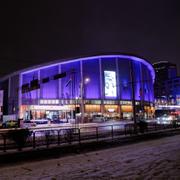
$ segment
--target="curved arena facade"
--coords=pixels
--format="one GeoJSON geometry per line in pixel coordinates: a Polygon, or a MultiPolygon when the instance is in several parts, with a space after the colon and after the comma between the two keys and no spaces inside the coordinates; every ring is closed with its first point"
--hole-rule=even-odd
{"type": "Polygon", "coordinates": [[[103,55],[67,60],[60,60],[36,67],[33,67],[13,74],[1,81],[1,89],[7,90],[4,94],[4,99],[8,99],[7,109],[5,114],[19,113],[20,117],[24,119],[41,119],[45,118],[52,119],[71,119],[81,117],[81,122],[90,122],[93,118],[93,116],[102,115],[107,118],[126,119],[131,119],[133,115],[133,106],[134,104],[137,116],[143,112],[143,116],[147,117],[151,117],[154,112],[153,102],[154,102],[153,84],[155,76],[154,70],[150,63],[143,59],[134,56],[122,55],[103,55]]]}

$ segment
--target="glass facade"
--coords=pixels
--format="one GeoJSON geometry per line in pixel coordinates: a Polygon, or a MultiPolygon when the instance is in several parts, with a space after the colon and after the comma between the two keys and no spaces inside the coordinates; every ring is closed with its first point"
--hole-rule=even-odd
{"type": "Polygon", "coordinates": [[[58,91],[58,80],[54,80],[54,75],[58,74],[59,70],[58,71],[59,67],[57,66],[51,66],[53,67],[45,68],[40,70],[40,99],[57,99],[59,98],[58,91]],[[46,78],[49,78],[49,81],[46,83],[42,82],[44,81],[42,80],[46,78]]]}
{"type": "Polygon", "coordinates": [[[127,100],[131,100],[132,98],[132,84],[130,68],[131,68],[130,65],[130,61],[129,59],[121,58],[123,59],[119,58],[118,59],[118,65],[119,75],[118,79],[119,83],[119,95],[120,99],[127,100]]]}
{"type": "Polygon", "coordinates": [[[84,86],[83,91],[84,97],[82,98],[89,99],[100,99],[102,95],[101,92],[101,88],[100,86],[101,82],[100,65],[100,60],[98,59],[94,59],[88,60],[88,59],[82,62],[83,82],[84,86]],[[89,78],[89,82],[85,83],[85,79],[88,78],[89,78]]]}
{"type": "Polygon", "coordinates": [[[38,98],[38,90],[32,89],[31,91],[30,86],[30,85],[32,81],[38,79],[38,71],[32,71],[34,72],[27,73],[22,75],[22,84],[28,87],[27,88],[25,91],[26,92],[22,94],[22,103],[25,104],[32,104],[37,103],[36,100],[38,100],[39,96],[38,98]]]}
{"type": "Polygon", "coordinates": [[[77,59],[44,66],[29,71],[25,71],[20,74],[21,87],[26,87],[25,90],[21,89],[20,104],[26,111],[28,110],[27,106],[31,106],[33,114],[37,114],[43,110],[44,114],[51,113],[54,105],[54,111],[58,111],[58,114],[68,111],[65,116],[69,116],[69,108],[74,111],[78,106],[85,114],[92,113],[103,113],[107,115],[112,114],[117,117],[120,116],[124,118],[132,118],[133,90],[134,92],[136,104],[140,110],[144,109],[145,110],[149,108],[142,108],[139,106],[150,107],[154,100],[153,88],[154,76],[154,70],[150,64],[142,59],[131,56],[123,55],[107,55],[103,56],[97,56],[77,59]],[[32,87],[33,83],[36,85],[32,87]],[[48,107],[51,109],[46,109],[48,107]]]}
{"type": "MultiPolygon", "coordinates": [[[[132,82],[134,82],[135,100],[153,102],[154,98],[153,91],[153,80],[152,73],[147,65],[142,62],[131,59],[127,57],[122,58],[114,56],[115,57],[108,57],[89,59],[89,58],[77,61],[78,60],[64,63],[60,63],[54,66],[45,66],[30,72],[24,72],[22,75],[22,85],[30,84],[28,85],[31,86],[31,82],[37,79],[40,87],[39,88],[22,93],[22,100],[23,104],[27,104],[27,99],[68,99],[72,99],[81,98],[81,94],[83,97],[83,99],[99,99],[106,100],[104,99],[117,100],[132,100],[132,82]],[[112,84],[110,89],[114,88],[114,95],[110,96],[110,95],[105,96],[105,87],[111,82],[112,84]],[[56,78],[56,75],[63,74],[61,73],[66,73],[65,76],[56,78]],[[81,91],[81,85],[83,86],[81,91]]],[[[35,101],[33,102],[37,104],[39,102],[35,101]]]]}
{"type": "Polygon", "coordinates": [[[137,100],[142,100],[144,99],[143,94],[142,83],[143,85],[141,70],[141,63],[139,62],[133,61],[132,64],[133,72],[132,77],[132,81],[134,81],[135,98],[137,100]]]}
{"type": "Polygon", "coordinates": [[[81,78],[80,62],[79,61],[77,62],[73,62],[66,64],[64,64],[60,65],[61,73],[62,73],[66,72],[66,76],[64,78],[60,78],[59,81],[61,82],[60,84],[60,88],[59,88],[61,92],[60,98],[63,99],[74,99],[80,95],[79,93],[81,78]]]}

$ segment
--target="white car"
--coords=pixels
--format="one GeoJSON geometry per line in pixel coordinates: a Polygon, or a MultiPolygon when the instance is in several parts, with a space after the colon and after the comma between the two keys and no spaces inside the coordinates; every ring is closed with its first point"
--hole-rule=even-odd
{"type": "Polygon", "coordinates": [[[93,118],[93,122],[105,122],[105,117],[102,115],[94,115],[93,118]]]}
{"type": "Polygon", "coordinates": [[[164,114],[166,115],[160,116],[162,117],[157,117],[157,123],[160,124],[171,124],[173,120],[176,120],[172,117],[174,116],[168,115],[164,114]]]}

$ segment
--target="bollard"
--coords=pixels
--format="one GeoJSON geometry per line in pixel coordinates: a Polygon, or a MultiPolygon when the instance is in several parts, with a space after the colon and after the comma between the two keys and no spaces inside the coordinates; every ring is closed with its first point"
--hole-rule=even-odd
{"type": "Polygon", "coordinates": [[[36,148],[36,141],[35,132],[33,132],[33,148],[36,148]]]}
{"type": "Polygon", "coordinates": [[[6,152],[6,135],[3,135],[3,141],[4,139],[3,146],[3,151],[6,152]]]}
{"type": "Polygon", "coordinates": [[[124,126],[124,135],[126,136],[127,135],[126,124],[124,126]]]}
{"type": "Polygon", "coordinates": [[[96,139],[98,142],[98,127],[96,127],[96,139]]]}
{"type": "Polygon", "coordinates": [[[79,144],[81,144],[81,132],[79,127],[78,132],[79,133],[78,136],[79,144]]]}
{"type": "Polygon", "coordinates": [[[112,126],[111,124],[111,133],[112,139],[113,141],[114,133],[113,124],[112,126]]]}
{"type": "Polygon", "coordinates": [[[60,131],[62,130],[59,130],[58,133],[58,145],[60,145],[60,131]]]}
{"type": "Polygon", "coordinates": [[[48,130],[46,133],[45,131],[46,141],[46,147],[49,148],[49,140],[50,132],[48,130]]]}

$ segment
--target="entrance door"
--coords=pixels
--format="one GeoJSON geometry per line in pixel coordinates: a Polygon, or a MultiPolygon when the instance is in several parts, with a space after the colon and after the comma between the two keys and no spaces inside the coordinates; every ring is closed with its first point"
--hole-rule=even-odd
{"type": "Polygon", "coordinates": [[[55,120],[59,120],[59,111],[46,111],[46,118],[52,120],[52,121],[55,120]]]}

